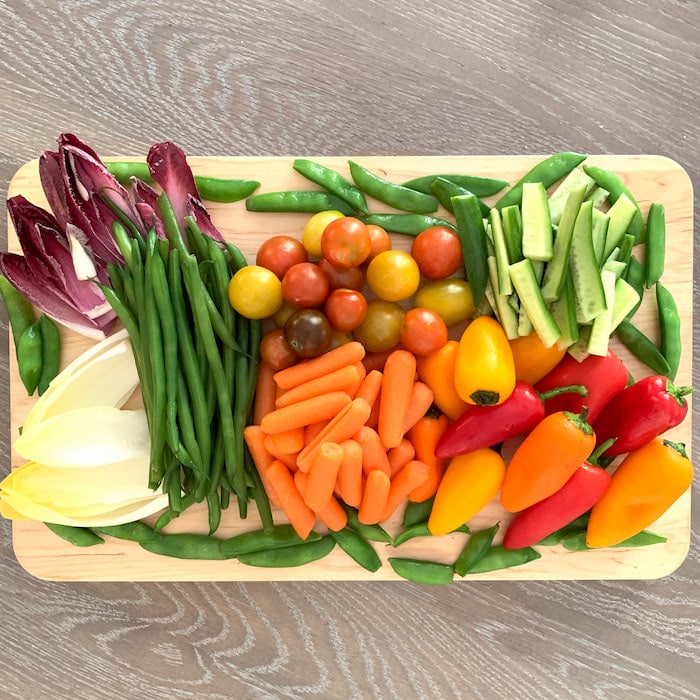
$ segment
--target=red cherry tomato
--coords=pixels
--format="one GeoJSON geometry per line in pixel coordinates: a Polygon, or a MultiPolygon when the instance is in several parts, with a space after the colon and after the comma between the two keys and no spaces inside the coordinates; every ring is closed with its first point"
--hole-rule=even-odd
{"type": "Polygon", "coordinates": [[[445,345],[448,339],[448,332],[446,324],[438,314],[426,308],[417,307],[406,311],[401,324],[400,337],[401,344],[408,350],[418,356],[428,355],[438,350],[445,345]]]}
{"type": "Polygon", "coordinates": [[[351,331],[357,328],[364,320],[367,314],[368,305],[364,296],[361,292],[351,289],[336,289],[330,293],[325,303],[324,311],[333,329],[341,331],[351,331]]]}
{"type": "Polygon", "coordinates": [[[368,263],[380,253],[392,249],[392,242],[390,237],[386,230],[377,225],[370,224],[365,226],[370,236],[371,244],[370,253],[364,262],[368,263]]]}
{"type": "Polygon", "coordinates": [[[423,276],[432,280],[447,278],[455,273],[463,263],[463,256],[460,242],[456,233],[447,227],[435,226],[423,231],[414,239],[411,250],[411,255],[416,261],[423,276]]]}
{"type": "Polygon", "coordinates": [[[365,224],[355,217],[343,217],[332,221],[324,229],[321,239],[321,248],[323,256],[336,267],[346,268],[359,266],[369,255],[371,248],[371,239],[365,224]]]}
{"type": "Polygon", "coordinates": [[[310,262],[301,262],[289,268],[282,279],[282,292],[284,300],[293,306],[299,308],[309,308],[321,306],[328,295],[330,287],[328,277],[317,264],[310,262]]]}
{"type": "Polygon", "coordinates": [[[268,239],[258,249],[255,263],[270,270],[281,280],[288,269],[295,264],[308,261],[308,254],[301,241],[286,235],[278,235],[268,239]]]}
{"type": "Polygon", "coordinates": [[[331,290],[336,289],[353,289],[358,291],[362,290],[364,283],[364,276],[360,267],[340,268],[336,267],[323,257],[318,262],[319,267],[327,274],[329,281],[331,290]]]}
{"type": "Polygon", "coordinates": [[[298,358],[287,342],[283,328],[280,328],[269,331],[262,336],[259,349],[260,359],[276,371],[280,370],[295,364],[298,358]]]}

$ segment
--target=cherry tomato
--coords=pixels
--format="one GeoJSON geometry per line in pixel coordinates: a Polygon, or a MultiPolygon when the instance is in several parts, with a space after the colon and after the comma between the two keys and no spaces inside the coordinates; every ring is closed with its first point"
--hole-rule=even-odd
{"type": "Polygon", "coordinates": [[[396,250],[390,250],[379,253],[369,264],[366,271],[366,280],[369,287],[374,294],[381,299],[388,301],[398,301],[410,297],[418,288],[420,281],[420,272],[416,262],[407,252],[396,250]]]}
{"type": "Polygon", "coordinates": [[[284,328],[285,339],[298,358],[311,358],[320,355],[329,348],[331,340],[331,326],[323,313],[315,309],[299,309],[289,317],[284,328]]]}
{"type": "Polygon", "coordinates": [[[371,244],[370,252],[368,256],[365,260],[366,265],[368,263],[381,252],[387,251],[392,249],[392,241],[387,231],[378,225],[369,224],[365,226],[370,236],[371,244]]]}
{"type": "Polygon", "coordinates": [[[352,289],[360,291],[364,284],[364,276],[361,269],[357,267],[343,268],[336,267],[323,257],[318,262],[319,267],[328,275],[331,290],[341,288],[352,289]]]}
{"type": "Polygon", "coordinates": [[[324,311],[333,329],[341,331],[351,331],[358,327],[364,320],[367,314],[368,304],[362,292],[350,289],[336,289],[330,293],[325,302],[324,311]]]}
{"type": "Polygon", "coordinates": [[[374,299],[369,302],[366,316],[363,322],[354,331],[355,338],[362,343],[367,351],[371,353],[380,353],[390,350],[399,344],[401,324],[405,311],[398,303],[379,299],[374,299]]]}
{"type": "Polygon", "coordinates": [[[298,309],[284,300],[280,307],[274,315],[273,313],[272,319],[274,323],[277,328],[283,328],[289,316],[298,309]]]}
{"type": "Polygon", "coordinates": [[[296,355],[287,342],[284,331],[282,328],[272,330],[264,334],[261,340],[259,348],[260,359],[269,365],[273,370],[278,371],[296,363],[297,359],[296,355]]]}
{"type": "Polygon", "coordinates": [[[416,261],[422,275],[431,280],[447,278],[454,274],[463,263],[462,248],[457,234],[449,228],[441,226],[435,226],[422,231],[414,240],[411,249],[411,255],[416,261]]]}
{"type": "Polygon", "coordinates": [[[474,304],[470,286],[464,279],[447,278],[442,280],[431,281],[424,285],[417,293],[415,297],[415,306],[427,308],[437,313],[448,326],[470,319],[474,314],[474,304]]]}
{"type": "Polygon", "coordinates": [[[240,314],[251,319],[261,319],[269,317],[277,312],[283,301],[282,292],[282,283],[272,271],[264,267],[256,265],[247,265],[236,272],[231,279],[228,286],[228,296],[231,306],[240,314]]]}
{"type": "Polygon", "coordinates": [[[292,266],[285,274],[281,283],[282,294],[285,301],[298,308],[310,308],[320,306],[325,301],[330,289],[329,281],[327,276],[316,263],[308,262],[303,262],[292,266]]]}
{"type": "Polygon", "coordinates": [[[323,232],[328,224],[333,220],[344,217],[341,211],[333,210],[315,213],[307,222],[302,231],[302,242],[309,255],[317,257],[322,257],[321,243],[321,239],[323,232]]]}
{"type": "Polygon", "coordinates": [[[364,223],[357,218],[349,216],[335,219],[328,224],[321,237],[322,256],[337,267],[345,268],[359,266],[369,255],[371,248],[371,238],[364,223]]]}
{"type": "Polygon", "coordinates": [[[308,254],[301,241],[290,236],[284,235],[278,235],[268,239],[258,249],[256,257],[256,264],[269,269],[281,280],[288,269],[295,264],[308,261],[308,254]]]}
{"type": "Polygon", "coordinates": [[[400,331],[400,338],[401,344],[415,355],[420,356],[428,355],[440,349],[448,341],[448,333],[446,324],[438,314],[426,308],[414,307],[406,312],[403,318],[400,331]]]}

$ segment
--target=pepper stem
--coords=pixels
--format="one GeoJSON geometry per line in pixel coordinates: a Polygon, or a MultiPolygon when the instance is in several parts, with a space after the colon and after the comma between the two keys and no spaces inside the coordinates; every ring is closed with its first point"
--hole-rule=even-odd
{"type": "Polygon", "coordinates": [[[593,434],[593,427],[587,422],[588,407],[584,406],[580,413],[574,413],[567,411],[563,412],[569,420],[581,430],[585,435],[589,435],[593,434]]]}
{"type": "Polygon", "coordinates": [[[681,398],[694,392],[694,387],[690,386],[675,386],[670,380],[667,384],[666,389],[667,393],[675,398],[678,403],[682,405],[685,403],[681,398]]]}
{"type": "Polygon", "coordinates": [[[675,451],[683,457],[687,459],[688,458],[684,443],[673,442],[669,440],[663,440],[663,444],[671,449],[675,451]]]}
{"type": "Polygon", "coordinates": [[[545,402],[549,399],[564,393],[575,393],[581,396],[587,396],[589,392],[587,388],[583,385],[567,385],[569,386],[557,387],[545,392],[536,392],[541,400],[545,402]]]}
{"type": "Polygon", "coordinates": [[[612,446],[617,439],[617,437],[613,437],[604,442],[595,449],[591,454],[587,461],[591,464],[595,466],[601,466],[601,456],[608,448],[612,446]]]}

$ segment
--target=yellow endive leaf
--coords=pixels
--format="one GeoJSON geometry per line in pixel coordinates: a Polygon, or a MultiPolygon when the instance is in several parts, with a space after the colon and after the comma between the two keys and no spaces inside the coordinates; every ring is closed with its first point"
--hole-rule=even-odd
{"type": "Polygon", "coordinates": [[[30,520],[32,519],[22,515],[13,508],[11,506],[7,501],[3,500],[0,493],[0,516],[6,519],[11,520],[30,520]]]}
{"type": "Polygon", "coordinates": [[[14,445],[15,450],[26,459],[54,467],[92,467],[145,457],[150,451],[150,440],[146,416],[144,410],[121,410],[107,405],[67,411],[37,424],[23,432],[14,445]]]}

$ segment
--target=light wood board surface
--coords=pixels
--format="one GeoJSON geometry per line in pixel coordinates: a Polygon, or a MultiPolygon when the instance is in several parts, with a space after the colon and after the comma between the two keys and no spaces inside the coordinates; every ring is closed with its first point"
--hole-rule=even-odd
{"type": "MultiPolygon", "coordinates": [[[[213,562],[185,561],[147,553],[136,544],[110,539],[105,545],[76,549],[49,532],[40,522],[14,522],[14,550],[19,561],[32,575],[53,580],[381,580],[398,578],[386,561],[380,570],[371,574],[353,562],[338,548],[321,560],[293,569],[251,568],[235,561],[213,562]]],[[[656,156],[592,156],[586,161],[616,171],[637,199],[644,214],[652,200],[663,203],[666,214],[668,246],[664,283],[676,297],[682,321],[683,353],[677,384],[691,384],[692,328],[692,255],[688,254],[692,241],[692,187],[687,173],[674,161],[656,156]]],[[[543,558],[519,567],[474,575],[469,578],[497,580],[623,578],[656,578],[677,569],[687,553],[690,536],[690,490],[650,529],[668,538],[666,543],[640,548],[612,548],[572,553],[559,546],[538,548],[543,558]]],[[[513,183],[543,157],[488,157],[373,157],[353,158],[385,178],[398,183],[429,173],[464,173],[501,178],[513,183]]],[[[244,202],[222,205],[208,204],[215,224],[227,239],[237,244],[252,262],[258,246],[269,236],[284,233],[299,237],[308,214],[265,214],[246,211],[244,202]]],[[[194,173],[211,176],[258,179],[262,184],[257,192],[316,188],[292,169],[292,158],[189,158],[194,173]]],[[[404,556],[453,562],[467,539],[462,533],[436,538],[419,538],[396,548],[386,545],[375,545],[384,561],[389,556],[404,556]]],[[[45,206],[34,160],[20,169],[10,184],[9,195],[19,194],[45,206]]],[[[13,367],[11,371],[12,432],[15,436],[31,403],[13,367]]],[[[495,542],[500,542],[510,517],[495,501],[467,523],[475,531],[501,522],[495,542]]],[[[167,532],[207,532],[206,507],[190,509],[163,531],[167,532]]],[[[651,338],[658,339],[658,323],[652,289],[634,320],[651,338]]],[[[224,537],[260,527],[253,507],[253,515],[242,522],[231,509],[225,515],[217,536],[224,537]]],[[[652,373],[613,339],[613,346],[636,378],[652,373]]],[[[65,363],[91,343],[75,333],[65,332],[65,363]]],[[[690,416],[668,436],[689,445],[692,436],[690,416]]],[[[321,158],[321,162],[349,176],[347,158],[321,158]]],[[[384,525],[391,534],[399,532],[401,509],[384,525]]],[[[394,247],[410,249],[411,237],[394,235],[394,247]]],[[[370,211],[388,211],[386,205],[370,200],[370,211]]],[[[452,220],[450,214],[441,209],[436,215],[452,220]]],[[[11,232],[10,247],[16,250],[18,243],[11,232]]],[[[276,521],[285,521],[282,513],[275,513],[276,521]]],[[[22,462],[13,454],[13,467],[22,462]]],[[[105,161],[121,157],[106,156],[105,161]]],[[[641,246],[635,254],[643,255],[641,246]]]]}

